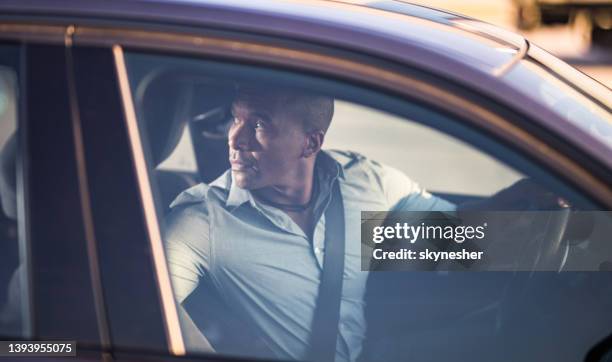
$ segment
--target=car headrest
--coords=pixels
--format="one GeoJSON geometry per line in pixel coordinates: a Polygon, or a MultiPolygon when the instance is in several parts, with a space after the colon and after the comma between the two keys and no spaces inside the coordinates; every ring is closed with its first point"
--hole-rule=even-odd
{"type": "Polygon", "coordinates": [[[153,72],[145,77],[138,87],[135,98],[140,119],[144,120],[146,130],[154,164],[158,165],[166,159],[177,146],[185,126],[190,123],[193,128],[191,133],[196,136],[203,135],[207,137],[213,134],[223,138],[223,125],[227,123],[227,116],[233,95],[234,88],[232,84],[216,82],[205,76],[192,72],[180,69],[164,69],[153,72]]]}
{"type": "Polygon", "coordinates": [[[235,96],[234,86],[225,84],[212,85],[199,85],[194,93],[199,101],[194,103],[193,112],[194,116],[190,120],[190,126],[192,137],[192,142],[196,156],[200,180],[207,183],[215,179],[229,168],[228,151],[228,131],[231,124],[231,103],[235,96]]]}
{"type": "Polygon", "coordinates": [[[189,84],[181,81],[172,71],[155,71],[145,77],[136,90],[135,99],[139,119],[144,122],[144,126],[148,139],[148,144],[151,150],[153,164],[157,165],[167,158],[178,142],[184,126],[188,118],[189,84]]]}

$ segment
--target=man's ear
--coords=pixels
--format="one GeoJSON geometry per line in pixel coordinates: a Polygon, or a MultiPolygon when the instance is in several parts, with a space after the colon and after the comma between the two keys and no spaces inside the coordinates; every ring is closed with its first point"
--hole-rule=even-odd
{"type": "Polygon", "coordinates": [[[324,132],[320,130],[315,130],[308,133],[306,139],[306,143],[305,148],[303,154],[304,157],[310,157],[320,151],[323,143],[324,137],[324,132]]]}

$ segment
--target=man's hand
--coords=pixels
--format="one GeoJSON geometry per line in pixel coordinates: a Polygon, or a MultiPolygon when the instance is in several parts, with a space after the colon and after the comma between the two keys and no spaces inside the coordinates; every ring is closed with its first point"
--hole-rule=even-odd
{"type": "Polygon", "coordinates": [[[570,207],[569,203],[565,200],[557,195],[543,188],[531,179],[526,178],[518,181],[512,185],[498,192],[492,196],[484,200],[477,201],[466,203],[459,205],[459,210],[488,210],[511,211],[548,210],[557,210],[570,207]]]}

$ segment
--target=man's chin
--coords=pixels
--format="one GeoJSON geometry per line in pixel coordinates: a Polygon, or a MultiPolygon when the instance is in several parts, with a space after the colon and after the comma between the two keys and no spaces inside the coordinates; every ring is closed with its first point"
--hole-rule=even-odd
{"type": "Polygon", "coordinates": [[[256,188],[255,181],[254,177],[247,172],[232,170],[231,173],[235,184],[240,188],[248,190],[252,190],[252,189],[256,188]]]}

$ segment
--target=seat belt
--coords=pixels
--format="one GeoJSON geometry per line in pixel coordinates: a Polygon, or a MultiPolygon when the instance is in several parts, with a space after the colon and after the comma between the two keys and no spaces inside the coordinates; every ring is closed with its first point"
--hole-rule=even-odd
{"type": "Polygon", "coordinates": [[[325,248],[321,278],[314,314],[310,337],[309,352],[307,356],[308,360],[319,362],[333,362],[336,354],[336,347],[339,331],[340,309],[343,281],[345,249],[345,229],[344,208],[338,179],[336,179],[332,188],[331,199],[325,214],[326,219],[325,234],[325,248]]]}

